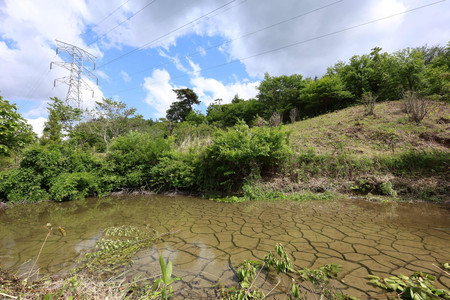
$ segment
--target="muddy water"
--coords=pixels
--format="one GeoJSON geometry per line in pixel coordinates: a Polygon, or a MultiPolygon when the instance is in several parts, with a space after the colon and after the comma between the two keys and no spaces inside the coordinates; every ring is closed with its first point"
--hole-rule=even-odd
{"type": "MultiPolygon", "coordinates": [[[[0,212],[0,262],[3,267],[15,269],[19,274],[28,271],[31,266],[31,259],[36,257],[46,234],[43,225],[49,222],[56,226],[63,226],[67,233],[67,237],[51,236],[45,246],[38,262],[41,274],[69,272],[79,254],[93,246],[102,235],[102,229],[110,226],[131,225],[150,225],[160,232],[178,232],[152,248],[139,252],[128,276],[150,276],[159,273],[158,257],[160,253],[173,261],[175,275],[184,278],[175,289],[196,291],[200,294],[207,295],[207,288],[218,281],[229,286],[237,282],[233,268],[244,259],[261,260],[278,243],[282,243],[297,267],[313,268],[331,262],[343,265],[338,287],[345,293],[364,298],[382,291],[367,284],[367,275],[387,276],[391,274],[408,274],[420,270],[436,275],[438,270],[433,264],[450,261],[450,209],[436,205],[422,204],[373,203],[353,200],[321,202],[257,202],[230,204],[189,197],[144,196],[132,197],[128,196],[59,203],[43,203],[18,206],[0,212]]],[[[450,285],[449,277],[437,276],[437,284],[448,289],[450,285]]]]}

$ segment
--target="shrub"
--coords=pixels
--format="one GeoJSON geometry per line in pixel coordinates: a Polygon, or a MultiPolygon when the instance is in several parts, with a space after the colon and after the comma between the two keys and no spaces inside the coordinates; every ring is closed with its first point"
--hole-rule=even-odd
{"type": "Polygon", "coordinates": [[[282,124],[282,117],[281,113],[277,112],[274,112],[270,118],[269,121],[269,125],[273,127],[276,126],[278,126],[282,124]]]}
{"type": "Polygon", "coordinates": [[[113,140],[110,146],[105,165],[102,171],[106,174],[111,175],[115,175],[121,177],[122,187],[135,188],[140,188],[148,181],[151,168],[158,163],[158,156],[170,150],[170,141],[161,137],[155,139],[153,135],[146,133],[140,133],[132,131],[123,136],[118,137],[113,140]]]}
{"type": "Polygon", "coordinates": [[[22,168],[5,171],[0,173],[0,198],[13,202],[18,201],[35,201],[46,200],[50,198],[46,190],[41,187],[42,185],[43,176],[30,169],[22,168]]]}
{"type": "Polygon", "coordinates": [[[70,200],[83,199],[88,196],[92,196],[100,193],[97,176],[93,174],[86,172],[77,172],[73,173],[63,173],[58,176],[50,189],[50,193],[52,197],[55,201],[61,201],[70,200]]]}
{"type": "Polygon", "coordinates": [[[192,188],[194,186],[196,177],[195,170],[195,158],[191,155],[185,155],[178,153],[170,152],[160,158],[159,163],[151,169],[151,179],[150,179],[152,187],[165,190],[170,189],[192,188]]]}
{"type": "Polygon", "coordinates": [[[430,108],[430,104],[428,99],[419,96],[416,92],[410,91],[404,93],[403,98],[404,104],[404,108],[410,119],[411,120],[417,123],[420,123],[428,113],[430,108]]]}
{"type": "Polygon", "coordinates": [[[364,106],[365,110],[365,115],[374,115],[374,110],[376,102],[378,97],[370,92],[362,94],[362,98],[361,101],[364,106]]]}
{"type": "Polygon", "coordinates": [[[50,188],[52,180],[60,174],[60,173],[65,171],[67,163],[67,158],[63,155],[62,150],[62,146],[58,145],[51,145],[45,146],[37,145],[31,147],[24,152],[22,156],[23,158],[20,164],[20,169],[27,169],[32,171],[42,177],[42,182],[41,187],[48,190],[50,188]]]}
{"type": "Polygon", "coordinates": [[[68,149],[66,146],[63,150],[63,154],[67,159],[65,169],[71,172],[94,172],[100,169],[102,165],[102,161],[98,158],[93,155],[91,151],[86,151],[80,148],[72,149],[74,148],[68,149]]]}
{"type": "Polygon", "coordinates": [[[242,185],[243,179],[251,174],[258,175],[267,172],[275,171],[279,166],[290,154],[290,150],[288,146],[288,133],[284,132],[279,128],[258,127],[251,129],[246,125],[242,123],[226,131],[217,131],[213,138],[213,143],[206,148],[202,163],[200,167],[199,173],[201,185],[207,189],[212,189],[216,191],[229,191],[238,188],[242,185]]]}
{"type": "Polygon", "coordinates": [[[397,192],[394,190],[393,185],[391,182],[384,182],[380,184],[378,189],[382,195],[393,196],[393,197],[397,196],[397,192]]]}
{"type": "Polygon", "coordinates": [[[338,155],[322,154],[316,154],[313,149],[309,149],[309,150],[299,155],[298,160],[298,168],[297,172],[303,181],[308,181],[309,178],[316,176],[321,176],[337,178],[352,178],[357,175],[372,172],[376,169],[375,162],[366,157],[358,158],[360,157],[354,157],[345,153],[342,153],[338,155]]]}

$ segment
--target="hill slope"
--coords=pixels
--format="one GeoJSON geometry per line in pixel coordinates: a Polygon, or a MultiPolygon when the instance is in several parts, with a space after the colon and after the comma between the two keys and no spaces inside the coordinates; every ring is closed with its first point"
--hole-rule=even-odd
{"type": "Polygon", "coordinates": [[[421,123],[417,124],[408,120],[401,101],[377,103],[374,116],[364,116],[364,106],[357,106],[287,125],[287,129],[292,131],[291,140],[295,147],[300,151],[304,151],[312,146],[319,153],[332,153],[343,151],[353,154],[371,156],[384,154],[388,151],[396,153],[412,150],[436,150],[450,152],[450,105],[442,102],[432,102],[430,112],[421,123]]]}
{"type": "Polygon", "coordinates": [[[410,121],[400,101],[377,103],[374,116],[365,116],[363,106],[356,106],[287,125],[285,129],[291,132],[291,142],[296,155],[284,174],[273,176],[268,180],[260,183],[263,190],[277,190],[287,193],[309,190],[314,192],[333,191],[365,195],[379,194],[419,200],[449,201],[450,186],[448,178],[450,178],[450,105],[442,102],[432,102],[429,114],[418,124],[410,121]]]}

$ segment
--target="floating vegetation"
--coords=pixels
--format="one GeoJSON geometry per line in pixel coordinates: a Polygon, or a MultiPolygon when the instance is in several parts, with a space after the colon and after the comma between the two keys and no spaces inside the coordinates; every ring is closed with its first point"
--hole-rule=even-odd
{"type": "Polygon", "coordinates": [[[118,274],[121,270],[132,262],[132,257],[141,249],[149,247],[162,237],[173,233],[160,234],[154,229],[148,225],[143,228],[139,228],[135,226],[127,226],[123,225],[119,227],[109,227],[104,230],[104,235],[95,245],[92,251],[85,254],[84,258],[79,262],[79,266],[76,272],[83,271],[93,274],[100,275],[108,277],[118,274]]]}

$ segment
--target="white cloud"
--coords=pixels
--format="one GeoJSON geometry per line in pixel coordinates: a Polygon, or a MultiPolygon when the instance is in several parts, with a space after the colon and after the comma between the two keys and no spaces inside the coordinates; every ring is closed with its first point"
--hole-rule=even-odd
{"type": "Polygon", "coordinates": [[[187,58],[187,60],[189,64],[192,69],[192,71],[188,73],[196,76],[199,76],[201,69],[199,65],[199,64],[194,63],[191,59],[187,58]]]}
{"type": "Polygon", "coordinates": [[[173,89],[177,89],[182,87],[172,86],[170,82],[170,74],[166,70],[162,69],[157,69],[152,72],[152,76],[144,78],[144,82],[143,86],[147,94],[145,100],[145,102],[151,106],[156,109],[155,117],[160,118],[166,116],[166,111],[170,106],[171,103],[176,100],[176,95],[173,89]]]}
{"type": "MultiPolygon", "coordinates": [[[[55,88],[53,84],[54,79],[69,76],[68,71],[59,67],[49,70],[49,65],[51,61],[61,60],[55,55],[55,39],[59,39],[72,44],[80,45],[95,55],[102,56],[97,47],[87,47],[79,36],[83,29],[83,16],[88,15],[88,9],[84,1],[70,0],[64,2],[23,0],[24,1],[7,0],[0,2],[0,10],[3,14],[0,18],[0,70],[0,83],[2,95],[13,101],[24,99],[34,101],[35,107],[33,114],[38,113],[46,114],[42,105],[51,97],[56,96],[61,99],[65,99],[68,87],[59,83],[55,88]]],[[[97,87],[97,95],[102,94],[97,87]]]]}
{"type": "Polygon", "coordinates": [[[100,70],[95,70],[94,73],[97,77],[104,79],[109,81],[110,79],[110,77],[104,72],[100,70]]]}
{"type": "Polygon", "coordinates": [[[206,55],[206,51],[203,47],[199,47],[198,46],[197,51],[201,56],[205,56],[206,55]]]}
{"type": "Polygon", "coordinates": [[[164,52],[162,49],[158,49],[158,53],[160,56],[168,59],[174,64],[177,69],[183,72],[188,73],[188,71],[184,66],[181,61],[178,55],[174,56],[170,56],[169,54],[164,52]]]}
{"type": "Polygon", "coordinates": [[[41,117],[34,119],[26,119],[28,123],[29,124],[33,127],[33,131],[40,137],[42,136],[45,123],[48,119],[41,117]]]}
{"type": "Polygon", "coordinates": [[[128,83],[129,82],[131,81],[131,78],[128,73],[122,70],[121,70],[120,74],[121,74],[123,81],[128,83]]]}
{"type": "MultiPolygon", "coordinates": [[[[113,14],[105,19],[112,10],[122,4],[124,0],[69,0],[61,1],[39,0],[0,0],[0,85],[2,95],[11,101],[24,100],[35,101],[34,114],[46,112],[41,104],[54,95],[64,100],[68,86],[60,85],[53,89],[53,79],[68,76],[68,72],[62,68],[48,69],[49,61],[56,60],[54,48],[55,39],[78,45],[98,57],[98,65],[107,62],[99,48],[112,50],[108,47],[117,47],[112,52],[117,53],[124,49],[166,49],[185,41],[179,38],[194,34],[211,37],[210,42],[223,39],[232,41],[218,48],[228,60],[241,59],[249,76],[262,78],[265,71],[272,75],[299,73],[308,76],[322,75],[328,66],[357,54],[369,53],[371,48],[378,46],[389,52],[403,48],[425,45],[446,44],[450,38],[450,0],[392,18],[321,38],[321,36],[409,9],[433,3],[434,0],[348,0],[342,1],[320,0],[285,0],[276,2],[269,0],[258,0],[237,1],[208,15],[208,19],[201,19],[192,24],[188,23],[227,3],[221,0],[198,0],[186,3],[175,0],[157,1],[146,7],[150,2],[146,0],[129,1],[113,14]],[[306,42],[276,51],[271,51],[302,40],[306,42]],[[96,39],[94,32],[98,37],[109,33],[91,46],[87,45],[96,39]],[[289,19],[293,20],[265,29],[261,29],[289,19]],[[331,6],[311,13],[304,14],[327,5],[331,6]],[[124,21],[136,13],[129,21],[124,21]]],[[[170,59],[178,69],[194,77],[190,82],[207,103],[216,96],[228,101],[236,92],[243,98],[253,97],[255,93],[251,83],[225,84],[215,79],[200,77],[198,64],[186,58],[184,53],[172,56],[162,50],[160,54],[170,59]]],[[[148,93],[146,102],[157,103],[158,115],[163,116],[174,97],[169,74],[166,70],[156,70],[143,84],[148,93]],[[165,83],[150,87],[149,82],[167,74],[165,83]]],[[[196,49],[202,57],[202,63],[208,59],[210,44],[204,44],[199,37],[192,49],[179,47],[187,52],[196,49]]],[[[120,59],[117,63],[125,63],[116,72],[132,73],[125,65],[127,60],[120,59]]],[[[99,88],[95,86],[97,99],[103,96],[99,88]]],[[[107,78],[108,74],[97,72],[99,78],[107,78]]],[[[92,105],[94,101],[88,96],[86,103],[92,105]]],[[[122,78],[126,83],[127,77],[122,73],[122,78]]],[[[208,66],[216,64],[212,57],[211,62],[208,66]]]]}
{"type": "MultiPolygon", "coordinates": [[[[250,82],[225,84],[215,79],[196,76],[196,77],[191,78],[190,82],[195,93],[199,96],[199,100],[207,106],[211,104],[214,100],[219,98],[223,100],[223,103],[230,103],[236,94],[238,94],[240,98],[247,99],[255,97],[258,91],[259,82],[250,82]]],[[[155,115],[156,118],[165,117],[167,109],[170,107],[171,103],[177,100],[176,95],[173,89],[185,88],[173,85],[170,82],[170,74],[165,70],[153,70],[152,76],[145,78],[143,86],[147,93],[145,100],[146,103],[156,109],[157,113],[155,115]]]]}
{"type": "Polygon", "coordinates": [[[224,104],[226,103],[230,103],[236,94],[241,98],[245,99],[254,98],[258,92],[257,87],[259,86],[259,82],[254,82],[240,83],[238,82],[226,85],[219,81],[213,78],[195,77],[190,80],[191,85],[192,84],[194,92],[199,96],[199,100],[203,102],[207,106],[211,104],[216,99],[222,99],[224,104]]]}
{"type": "MultiPolygon", "coordinates": [[[[109,34],[106,40],[109,44],[137,47],[168,47],[176,44],[178,38],[189,33],[196,33],[200,35],[220,36],[233,41],[219,48],[229,55],[229,59],[240,59],[266,52],[269,53],[244,60],[247,72],[252,76],[261,76],[266,72],[275,75],[299,73],[309,76],[320,75],[324,73],[327,67],[356,54],[368,53],[374,46],[379,46],[388,51],[393,51],[409,46],[419,46],[425,44],[446,43],[450,33],[450,26],[442,26],[450,17],[450,4],[446,2],[410,13],[398,16],[325,37],[320,37],[340,30],[398,13],[411,8],[431,3],[433,0],[370,0],[366,1],[350,0],[343,1],[287,0],[275,3],[268,0],[257,1],[251,0],[233,3],[197,21],[194,27],[189,22],[202,16],[223,5],[223,1],[215,0],[199,0],[186,6],[172,0],[156,2],[109,34]],[[299,45],[271,52],[272,50],[302,41],[299,45]],[[292,20],[264,30],[262,29],[291,18],[292,20]]],[[[138,0],[130,3],[128,8],[97,28],[98,32],[104,32],[144,6],[148,1],[138,0]]],[[[183,71],[183,67],[178,57],[171,57],[174,64],[183,71]]],[[[196,47],[201,55],[205,55],[207,44],[196,47]]]]}

